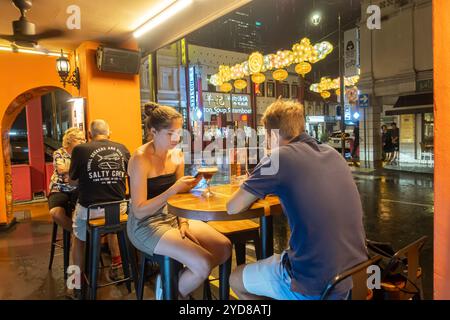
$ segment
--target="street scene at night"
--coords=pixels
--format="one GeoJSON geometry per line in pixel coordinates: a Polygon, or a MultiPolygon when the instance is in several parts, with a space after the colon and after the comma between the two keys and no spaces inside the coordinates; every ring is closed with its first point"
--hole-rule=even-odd
{"type": "Polygon", "coordinates": [[[0,300],[178,300],[170,312],[175,316],[214,317],[229,300],[246,304],[242,314],[272,318],[280,310],[274,300],[352,300],[393,301],[450,300],[450,146],[449,141],[450,55],[446,44],[450,36],[450,24],[444,13],[450,11],[450,0],[133,0],[127,1],[5,0],[0,3],[0,106],[2,114],[2,142],[0,183],[0,300]],[[217,313],[207,313],[214,304],[217,313]]]}

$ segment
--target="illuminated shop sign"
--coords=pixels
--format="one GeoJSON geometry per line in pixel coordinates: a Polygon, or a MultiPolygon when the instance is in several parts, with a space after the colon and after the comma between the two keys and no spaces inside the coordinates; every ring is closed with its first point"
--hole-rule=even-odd
{"type": "Polygon", "coordinates": [[[189,67],[189,96],[190,108],[194,109],[197,107],[196,91],[196,82],[195,67],[189,67]]]}
{"type": "Polygon", "coordinates": [[[242,94],[229,94],[219,93],[203,92],[202,96],[203,100],[204,113],[215,114],[223,113],[246,114],[251,114],[252,112],[250,100],[250,96],[242,94]]]}

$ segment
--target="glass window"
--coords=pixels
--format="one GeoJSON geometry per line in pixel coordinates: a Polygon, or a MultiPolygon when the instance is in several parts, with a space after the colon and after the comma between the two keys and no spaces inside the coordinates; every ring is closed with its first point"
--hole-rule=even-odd
{"type": "Polygon", "coordinates": [[[174,78],[174,72],[173,68],[160,66],[160,80],[161,80],[160,84],[160,88],[161,90],[174,91],[175,87],[174,78]]]}
{"type": "Polygon", "coordinates": [[[267,82],[267,97],[275,97],[275,86],[274,82],[267,82]]]}
{"type": "Polygon", "coordinates": [[[427,144],[428,145],[433,145],[434,141],[434,114],[432,113],[427,113],[423,115],[423,135],[422,139],[423,143],[427,144]]]}
{"type": "Polygon", "coordinates": [[[262,84],[255,84],[255,91],[256,95],[260,97],[264,97],[265,95],[265,83],[260,83],[262,84]]]}
{"type": "Polygon", "coordinates": [[[26,114],[26,107],[21,112],[17,117],[12,126],[9,134],[10,140],[10,146],[11,164],[29,164],[28,149],[28,142],[26,114]]]}
{"type": "Polygon", "coordinates": [[[296,84],[292,84],[291,87],[291,98],[293,99],[297,99],[298,97],[298,85],[296,84]]]}
{"type": "Polygon", "coordinates": [[[290,98],[290,92],[289,87],[290,87],[288,83],[282,83],[280,86],[280,94],[283,98],[288,99],[290,98]]]}

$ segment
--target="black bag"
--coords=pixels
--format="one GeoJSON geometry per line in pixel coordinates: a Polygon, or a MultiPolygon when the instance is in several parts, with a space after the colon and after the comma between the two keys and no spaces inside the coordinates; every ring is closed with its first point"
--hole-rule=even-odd
{"type": "Polygon", "coordinates": [[[376,255],[381,255],[382,259],[380,260],[379,265],[382,271],[382,281],[389,280],[385,278],[392,278],[402,274],[405,266],[407,266],[407,258],[401,259],[397,261],[392,261],[394,254],[395,256],[395,251],[391,243],[385,242],[379,242],[366,239],[366,244],[369,252],[369,256],[372,257],[376,255]]]}
{"type": "MultiPolygon", "coordinates": [[[[405,271],[407,270],[408,266],[408,259],[405,257],[394,258],[395,253],[396,253],[391,243],[385,242],[379,242],[366,239],[367,248],[369,252],[369,256],[372,257],[376,255],[382,255],[382,258],[378,264],[382,271],[381,276],[381,282],[397,283],[410,281],[406,275],[405,271]]],[[[417,292],[409,292],[403,289],[399,288],[399,290],[405,293],[416,294],[419,292],[419,288],[415,285],[417,292]]]]}

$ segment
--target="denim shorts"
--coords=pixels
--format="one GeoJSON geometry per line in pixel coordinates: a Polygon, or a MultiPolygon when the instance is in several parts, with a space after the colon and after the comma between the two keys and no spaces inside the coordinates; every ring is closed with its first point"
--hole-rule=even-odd
{"type": "Polygon", "coordinates": [[[318,300],[321,296],[306,296],[300,293],[291,290],[291,277],[282,262],[283,256],[288,254],[285,250],[282,254],[276,254],[266,259],[245,266],[243,272],[243,281],[246,291],[255,295],[267,297],[278,300],[318,300]]]}

